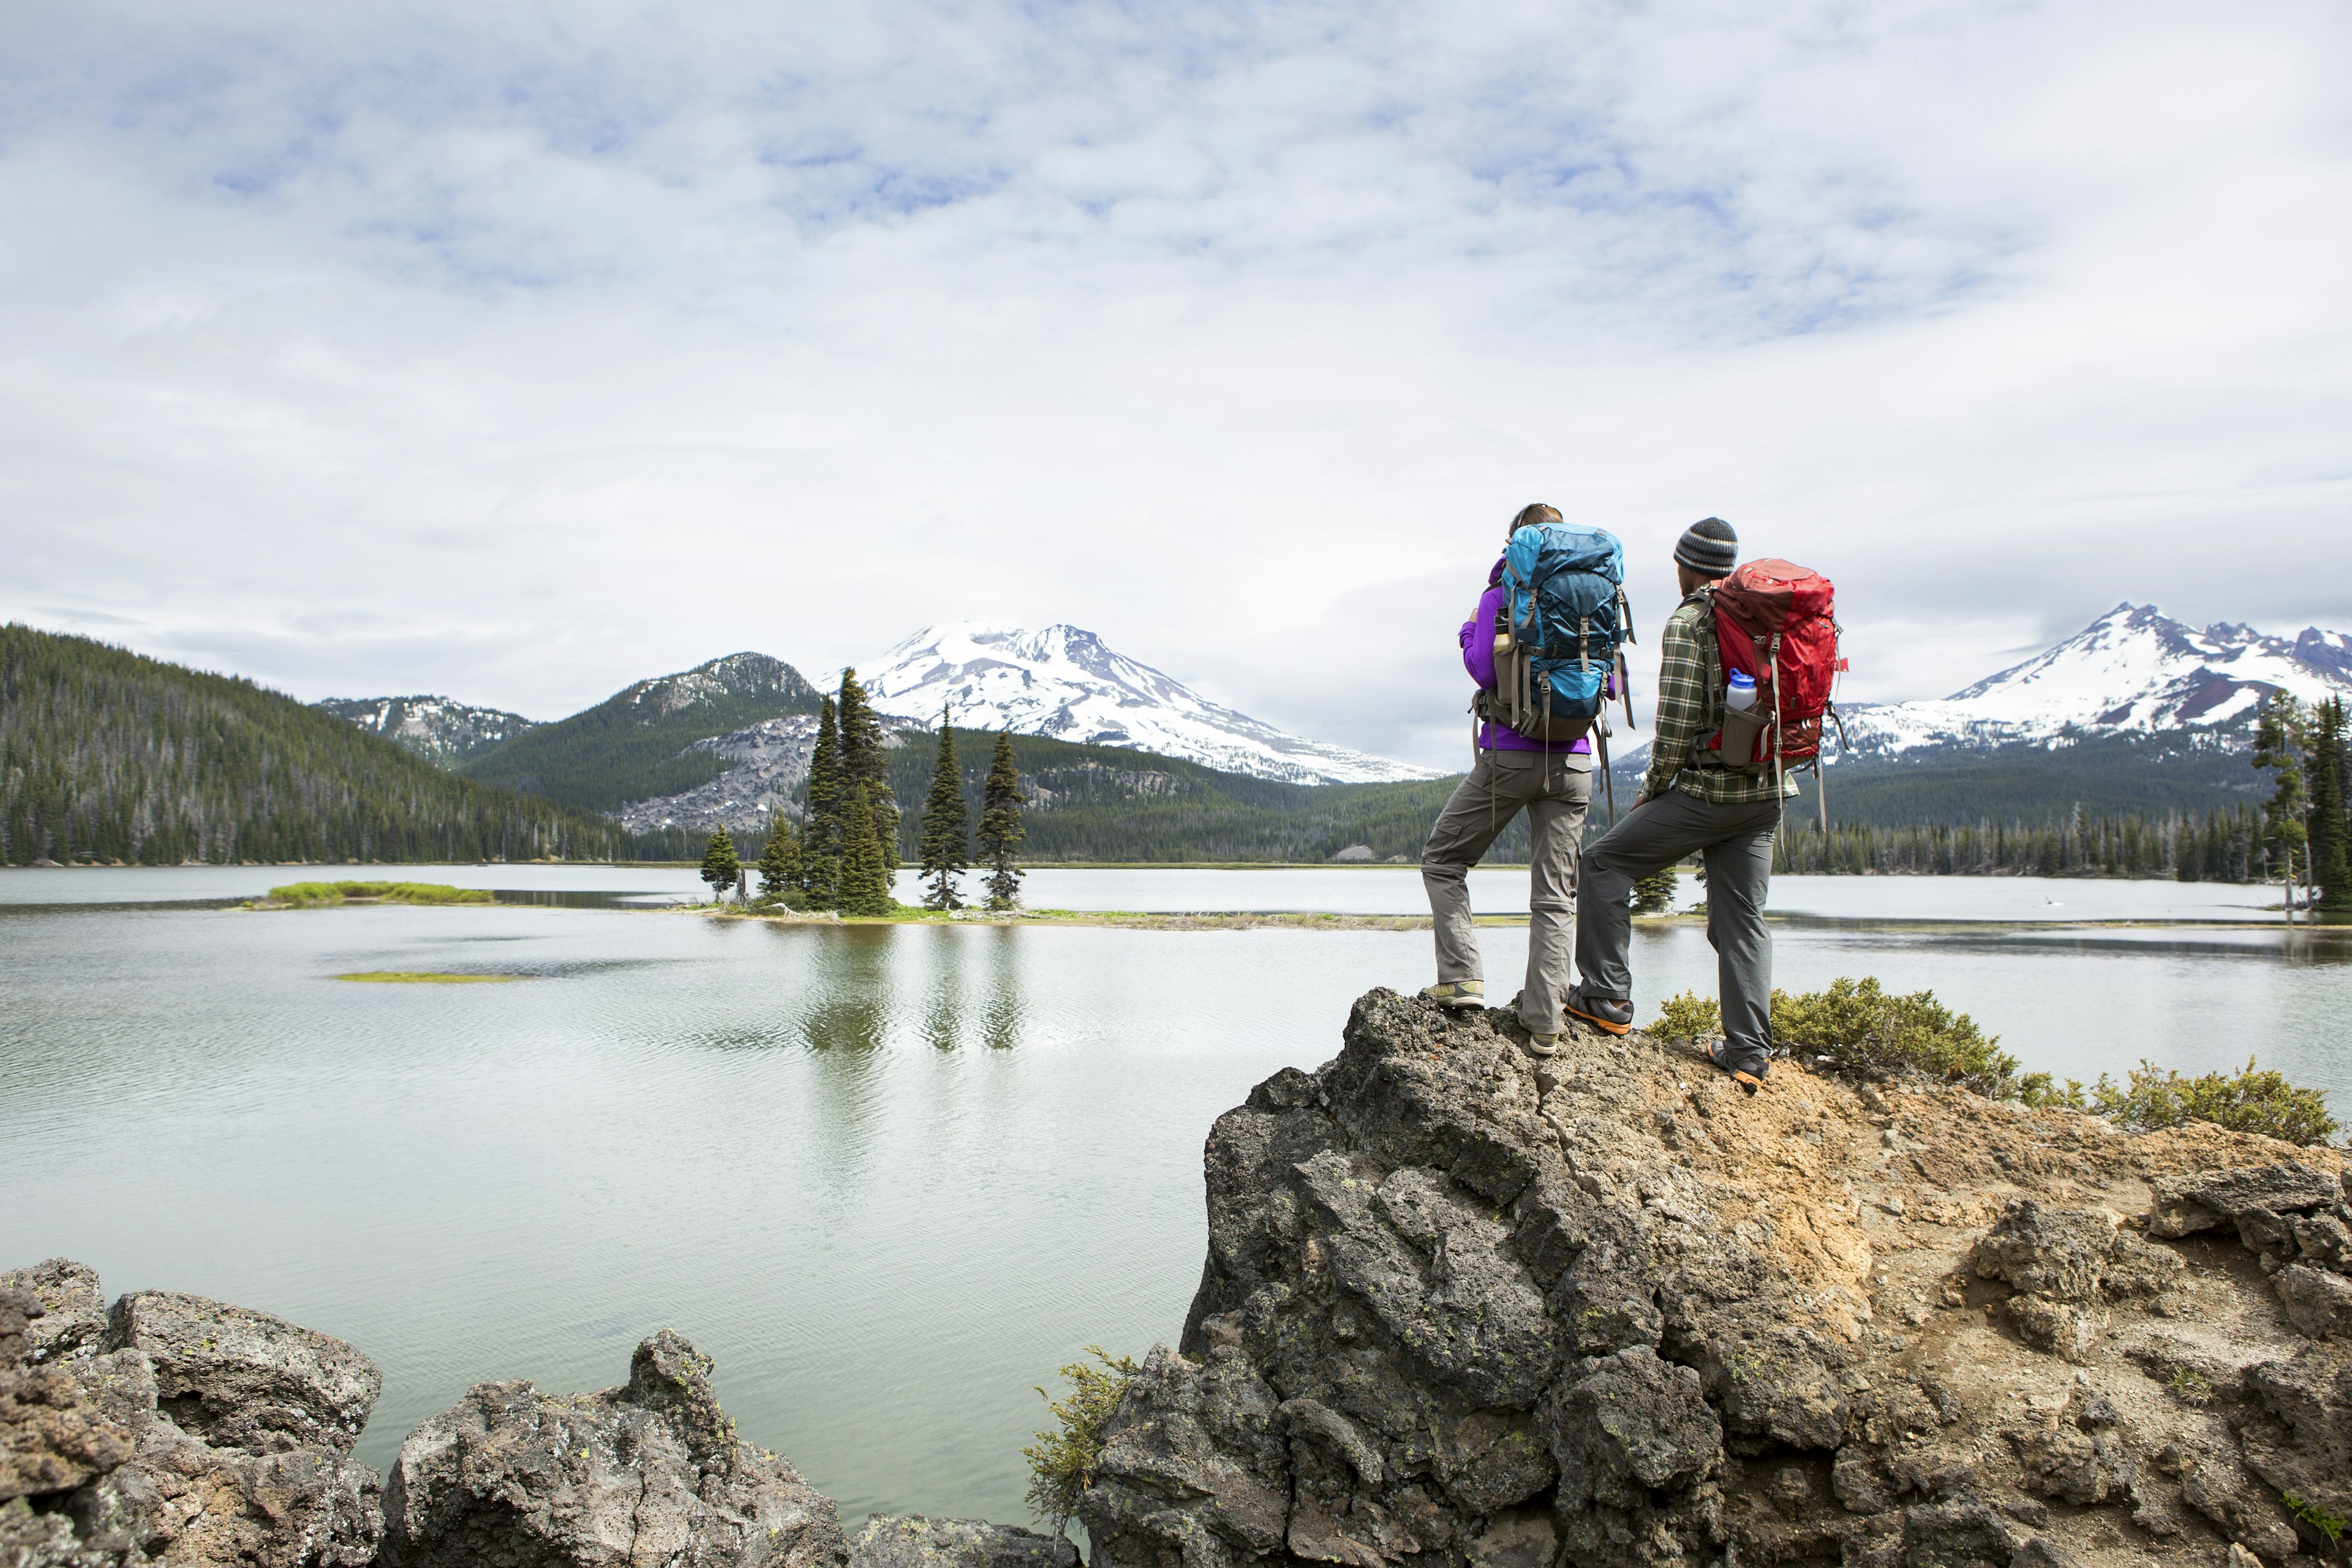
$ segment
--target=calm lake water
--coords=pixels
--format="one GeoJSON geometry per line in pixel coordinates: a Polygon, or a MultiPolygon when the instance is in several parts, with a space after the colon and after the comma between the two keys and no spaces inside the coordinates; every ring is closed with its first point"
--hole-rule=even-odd
{"type": "MultiPolygon", "coordinates": [[[[64,1253],[99,1267],[109,1289],[186,1289],[276,1312],[354,1341],[385,1369],[386,1387],[361,1454],[381,1467],[407,1429],[479,1380],[526,1376],[559,1392],[617,1384],[636,1338],[667,1323],[717,1358],[719,1392],[748,1437],[784,1451],[856,1521],[879,1509],[1023,1519],[1020,1448],[1043,1411],[1033,1388],[1090,1342],[1129,1352],[1176,1335],[1202,1260],[1200,1147],[1211,1121],[1274,1069],[1327,1060],[1357,994],[1431,979],[1427,932],[764,926],[625,907],[370,908],[259,914],[216,906],[304,873],[266,868],[0,872],[0,1267],[64,1253]],[[331,976],[369,969],[510,973],[522,984],[450,987],[349,984],[331,976]]],[[[1774,885],[1779,980],[1802,989],[1850,973],[1935,992],[1999,1034],[2026,1065],[2086,1079],[2148,1058],[2189,1071],[2242,1065],[2249,1053],[2329,1092],[2337,1115],[2352,1121],[2352,940],[2284,929],[2257,889],[2166,883],[1790,878],[1774,885]]],[[[1417,876],[1384,868],[1305,872],[1038,871],[1029,887],[1039,908],[1419,912],[1417,876]]],[[[462,867],[388,873],[580,900],[670,902],[699,891],[689,870],[462,867]]],[[[1643,929],[1633,959],[1645,1017],[1664,994],[1712,985],[1713,958],[1695,923],[1643,929]]],[[[1482,910],[1524,910],[1524,872],[1497,868],[1473,883],[1482,910]]],[[[1482,928],[1491,976],[1517,975],[1523,929],[1482,928]]]]}

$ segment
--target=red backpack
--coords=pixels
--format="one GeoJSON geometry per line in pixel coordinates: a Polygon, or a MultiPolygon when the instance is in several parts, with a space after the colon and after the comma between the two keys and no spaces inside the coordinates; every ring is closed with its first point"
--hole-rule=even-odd
{"type": "Polygon", "coordinates": [[[1757,681],[1756,728],[1746,757],[1722,754],[1723,729],[1701,737],[1695,746],[1695,760],[1737,769],[1776,771],[1818,760],[1834,677],[1846,667],[1838,653],[1839,630],[1833,617],[1833,584],[1820,574],[1781,560],[1767,559],[1743,563],[1712,591],[1710,601],[1724,679],[1738,669],[1757,681]]]}

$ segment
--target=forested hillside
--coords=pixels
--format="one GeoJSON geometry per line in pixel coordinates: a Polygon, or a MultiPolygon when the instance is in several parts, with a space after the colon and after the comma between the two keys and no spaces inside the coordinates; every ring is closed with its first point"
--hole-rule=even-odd
{"type": "MultiPolygon", "coordinates": [[[[1983,751],[1927,747],[1891,756],[1839,756],[1828,770],[1828,814],[1833,825],[1874,828],[1993,821],[2042,827],[2063,824],[2079,810],[2104,816],[2187,815],[2200,816],[2257,803],[2269,790],[2252,766],[2244,737],[2181,734],[2085,738],[2061,745],[2015,744],[1983,751]]],[[[1639,759],[1618,767],[1620,796],[1629,800],[1643,769],[1639,759]]],[[[1818,814],[1813,777],[1801,777],[1803,802],[1790,808],[1812,819],[1818,814]]]]}
{"type": "MultiPolygon", "coordinates": [[[[1024,815],[1026,857],[1038,861],[1327,860],[1349,845],[1366,845],[1379,860],[1399,855],[1416,860],[1430,824],[1456,781],[1305,786],[1218,771],[1203,765],[1119,748],[1075,745],[1038,737],[1014,736],[1012,742],[1030,802],[1024,815]]],[[[920,805],[930,780],[932,747],[928,737],[912,734],[890,753],[891,785],[902,804],[901,854],[911,859],[918,854],[920,805]]],[[[976,821],[991,751],[977,733],[958,747],[969,811],[976,821]]],[[[1527,838],[1523,824],[1502,847],[1505,854],[1525,858],[1527,838]]]]}
{"type": "Polygon", "coordinates": [[[0,864],[87,860],[152,864],[252,861],[392,861],[618,858],[633,853],[627,836],[601,817],[450,775],[389,742],[244,679],[192,671],[81,637],[54,635],[13,624],[0,627],[0,864]]]}
{"type": "Polygon", "coordinates": [[[732,764],[710,750],[688,751],[693,742],[788,714],[816,712],[821,699],[793,667],[764,655],[740,652],[672,676],[638,682],[583,712],[535,728],[462,764],[457,771],[477,781],[499,784],[593,811],[613,811],[631,802],[677,795],[717,778],[732,764]]]}

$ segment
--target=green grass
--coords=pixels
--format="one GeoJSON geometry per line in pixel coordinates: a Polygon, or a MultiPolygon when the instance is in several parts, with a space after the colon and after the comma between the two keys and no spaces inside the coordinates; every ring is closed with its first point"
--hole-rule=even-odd
{"type": "Polygon", "coordinates": [[[335,975],[338,980],[355,983],[394,984],[463,984],[509,983],[520,980],[521,976],[508,974],[457,973],[422,972],[359,972],[335,975]]]}
{"type": "Polygon", "coordinates": [[[302,908],[331,906],[356,900],[423,905],[491,904],[496,900],[489,889],[457,888],[446,885],[380,881],[321,881],[289,884],[270,889],[265,901],[269,904],[302,908]]]}

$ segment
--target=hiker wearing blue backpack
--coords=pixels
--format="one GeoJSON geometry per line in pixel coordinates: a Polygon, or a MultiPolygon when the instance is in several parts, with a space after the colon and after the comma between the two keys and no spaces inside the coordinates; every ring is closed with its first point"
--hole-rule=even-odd
{"type": "Polygon", "coordinates": [[[1452,1009],[1484,1006],[1483,970],[1466,886],[1466,873],[1524,808],[1530,822],[1530,925],[1525,981],[1515,1005],[1534,1055],[1554,1054],[1570,981],[1580,845],[1591,794],[1595,724],[1605,726],[1605,704],[1620,690],[1618,646],[1626,624],[1621,547],[1606,531],[1565,525],[1558,510],[1538,503],[1519,511],[1473,616],[1459,631],[1462,663],[1478,689],[1473,701],[1474,767],[1449,798],[1427,840],[1420,865],[1433,916],[1438,983],[1421,994],[1452,1009]]]}
{"type": "MultiPolygon", "coordinates": [[[[1818,738],[1820,703],[1798,710],[1798,663],[1828,668],[1795,620],[1769,641],[1784,669],[1769,680],[1774,708],[1759,710],[1757,679],[1727,659],[1717,618],[1738,559],[1737,532],[1720,519],[1707,518],[1685,530],[1673,553],[1683,598],[1662,635],[1657,708],[1648,773],[1635,805],[1585,852],[1586,900],[1575,942],[1579,981],[1565,1003],[1566,1012],[1613,1036],[1632,1030],[1630,892],[1635,881],[1696,855],[1706,868],[1707,938],[1718,953],[1718,994],[1724,1039],[1712,1048],[1712,1059],[1751,1093],[1761,1085],[1770,1051],[1771,944],[1763,919],[1775,837],[1785,796],[1797,788],[1777,759],[1795,753],[1804,717],[1818,738]]],[[[1763,562],[1819,584],[1824,608],[1828,584],[1803,569],[1763,562]]],[[[1754,651],[1743,641],[1738,650],[1753,666],[1754,651]]]]}

